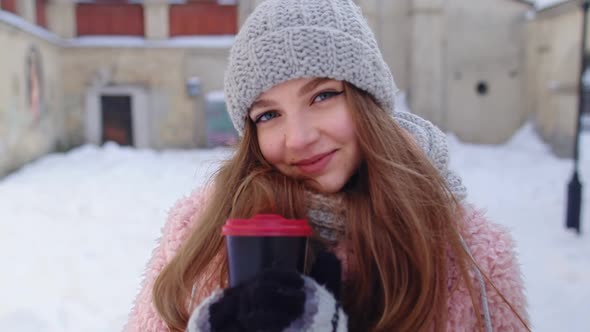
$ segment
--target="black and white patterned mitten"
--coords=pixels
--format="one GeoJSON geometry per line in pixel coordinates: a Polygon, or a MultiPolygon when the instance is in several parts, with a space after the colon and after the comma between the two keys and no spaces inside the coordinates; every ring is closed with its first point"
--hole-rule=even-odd
{"type": "Polygon", "coordinates": [[[285,271],[273,269],[265,271],[255,278],[238,286],[215,292],[199,305],[190,318],[187,330],[191,332],[246,332],[263,331],[267,332],[324,331],[347,332],[347,318],[338,301],[341,286],[340,277],[341,270],[339,260],[331,253],[319,253],[309,277],[302,275],[295,271],[285,271]]]}

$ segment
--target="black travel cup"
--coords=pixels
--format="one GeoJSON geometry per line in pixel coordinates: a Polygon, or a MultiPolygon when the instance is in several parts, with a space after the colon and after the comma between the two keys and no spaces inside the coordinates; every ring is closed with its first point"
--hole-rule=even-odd
{"type": "Polygon", "coordinates": [[[259,214],[250,219],[229,219],[223,227],[222,233],[226,238],[226,242],[229,265],[229,283],[231,287],[253,278],[265,269],[274,268],[285,270],[295,270],[305,274],[308,241],[308,237],[312,235],[312,230],[306,220],[300,220],[286,219],[279,215],[265,214],[259,214]]]}

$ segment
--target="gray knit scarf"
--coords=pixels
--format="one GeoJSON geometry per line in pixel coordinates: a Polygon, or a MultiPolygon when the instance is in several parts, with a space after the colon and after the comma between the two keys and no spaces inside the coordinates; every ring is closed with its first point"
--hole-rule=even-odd
{"type": "Polygon", "coordinates": [[[342,239],[345,233],[346,207],[344,193],[340,193],[328,195],[310,191],[306,191],[306,201],[308,212],[308,221],[311,225],[314,231],[322,240],[328,244],[334,245],[342,239]]]}

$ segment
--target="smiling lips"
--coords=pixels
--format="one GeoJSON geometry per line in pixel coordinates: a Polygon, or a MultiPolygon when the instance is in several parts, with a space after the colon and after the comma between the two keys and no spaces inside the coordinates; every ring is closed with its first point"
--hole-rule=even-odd
{"type": "Polygon", "coordinates": [[[336,149],[327,153],[319,154],[314,156],[310,158],[304,159],[292,164],[294,166],[302,173],[309,175],[317,174],[322,172],[330,162],[336,151],[336,149]]]}

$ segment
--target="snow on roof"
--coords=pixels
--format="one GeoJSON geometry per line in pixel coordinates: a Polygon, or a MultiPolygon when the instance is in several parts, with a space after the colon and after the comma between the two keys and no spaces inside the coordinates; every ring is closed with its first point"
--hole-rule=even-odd
{"type": "Polygon", "coordinates": [[[235,35],[205,36],[197,36],[177,37],[161,40],[154,40],[131,36],[87,36],[68,39],[64,39],[57,35],[41,27],[26,21],[22,17],[0,9],[0,21],[15,27],[32,35],[57,45],[67,47],[119,47],[142,48],[229,48],[234,43],[235,35]]]}
{"type": "Polygon", "coordinates": [[[570,1],[571,0],[535,0],[534,2],[537,10],[540,10],[557,5],[563,3],[570,1]]]}
{"type": "Polygon", "coordinates": [[[169,39],[159,40],[151,40],[140,37],[128,36],[88,36],[69,39],[64,42],[64,46],[71,47],[128,47],[132,48],[136,47],[147,48],[230,48],[234,41],[235,36],[231,35],[225,35],[221,36],[202,36],[180,37],[174,37],[169,39]]]}
{"type": "Polygon", "coordinates": [[[225,99],[224,92],[221,90],[210,91],[206,96],[206,99],[211,102],[221,101],[221,102],[225,101],[225,99]]]}
{"type": "Polygon", "coordinates": [[[57,44],[61,44],[61,38],[55,34],[47,30],[29,22],[19,16],[4,10],[0,10],[0,21],[18,28],[33,35],[52,43],[57,44]]]}

